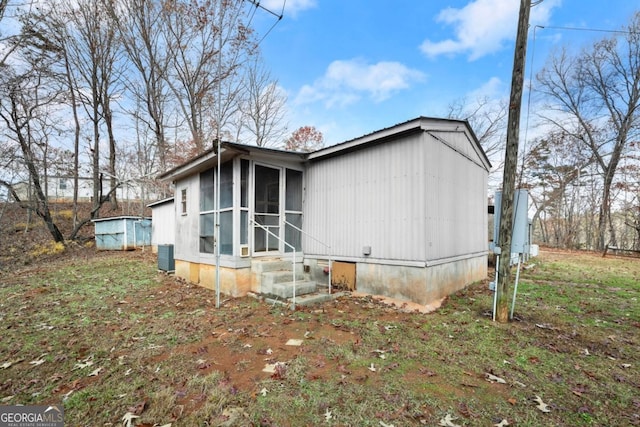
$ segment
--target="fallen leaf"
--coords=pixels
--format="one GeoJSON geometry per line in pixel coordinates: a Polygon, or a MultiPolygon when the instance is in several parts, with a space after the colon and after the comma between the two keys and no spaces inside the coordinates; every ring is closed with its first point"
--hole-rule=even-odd
{"type": "Polygon", "coordinates": [[[140,402],[139,402],[133,406],[128,408],[128,413],[132,413],[134,415],[139,415],[143,412],[147,405],[147,401],[142,401],[140,402]]]}
{"type": "Polygon", "coordinates": [[[435,376],[438,375],[434,372],[426,368],[420,368],[419,371],[420,373],[429,377],[435,376]]]}
{"type": "Polygon", "coordinates": [[[370,367],[368,367],[369,370],[373,372],[376,372],[376,369],[373,363],[371,363],[370,367]]]}
{"type": "Polygon", "coordinates": [[[55,373],[50,377],[49,376],[48,381],[52,382],[57,381],[65,377],[61,374],[59,373],[55,373]]]}
{"type": "Polygon", "coordinates": [[[486,377],[487,380],[492,383],[506,384],[506,381],[502,378],[496,376],[489,373],[485,373],[486,377]]]}
{"type": "Polygon", "coordinates": [[[15,360],[7,361],[0,365],[0,369],[6,369],[18,363],[23,361],[25,359],[17,359],[15,360]]]}
{"type": "Polygon", "coordinates": [[[627,363],[625,363],[621,365],[621,367],[626,369],[631,368],[632,365],[627,363]]]}
{"type": "Polygon", "coordinates": [[[73,366],[72,370],[79,369],[84,369],[84,368],[92,366],[94,363],[94,362],[90,360],[85,363],[81,362],[75,363],[74,368],[73,366]]]}
{"type": "Polygon", "coordinates": [[[29,363],[29,364],[34,366],[38,366],[44,363],[45,361],[45,360],[41,358],[39,359],[34,360],[30,362],[29,363]]]}
{"type": "Polygon", "coordinates": [[[97,376],[103,369],[102,367],[98,367],[93,371],[86,376],[92,377],[90,376],[97,376]]]}
{"type": "Polygon", "coordinates": [[[468,405],[464,402],[460,402],[458,406],[458,411],[460,414],[466,418],[473,418],[477,417],[477,414],[471,410],[468,405]]]}
{"type": "Polygon", "coordinates": [[[383,427],[396,427],[392,424],[388,424],[382,421],[379,421],[380,426],[383,427]]]}
{"type": "Polygon", "coordinates": [[[508,426],[510,425],[508,421],[505,419],[504,419],[500,421],[500,422],[493,425],[495,427],[503,427],[508,426]]]}
{"type": "Polygon", "coordinates": [[[325,420],[325,422],[328,422],[333,418],[331,410],[330,412],[328,408],[327,408],[324,414],[325,420]]]}
{"type": "Polygon", "coordinates": [[[260,391],[260,393],[263,397],[267,396],[268,391],[267,389],[263,387],[260,391]]]}
{"type": "Polygon", "coordinates": [[[449,413],[444,418],[440,420],[439,425],[445,427],[462,427],[459,425],[452,422],[457,418],[452,417],[449,413]]]}
{"type": "Polygon", "coordinates": [[[132,420],[139,418],[140,417],[129,412],[127,412],[122,418],[123,423],[123,427],[134,427],[136,423],[132,420]]]}
{"type": "Polygon", "coordinates": [[[15,395],[10,395],[5,397],[1,399],[0,398],[0,402],[5,403],[9,402],[9,401],[15,397],[15,395]]]}
{"type": "Polygon", "coordinates": [[[517,400],[516,399],[512,397],[512,398],[507,399],[508,403],[509,403],[513,406],[515,406],[517,402],[517,400]]]}
{"type": "Polygon", "coordinates": [[[536,395],[534,399],[535,402],[538,403],[537,408],[542,412],[546,413],[550,412],[550,410],[547,404],[543,402],[543,401],[540,397],[536,395]]]}

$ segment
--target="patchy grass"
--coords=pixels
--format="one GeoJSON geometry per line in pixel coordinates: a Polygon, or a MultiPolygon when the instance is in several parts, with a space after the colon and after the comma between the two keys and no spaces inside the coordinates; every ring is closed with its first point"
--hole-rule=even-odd
{"type": "Polygon", "coordinates": [[[485,283],[475,284],[449,298],[438,311],[431,314],[406,313],[372,298],[347,297],[319,306],[292,311],[246,298],[228,300],[216,310],[214,293],[157,273],[153,256],[141,253],[95,253],[89,248],[84,259],[62,261],[0,275],[0,400],[5,404],[64,403],[66,423],[76,426],[118,425],[127,411],[138,416],[137,424],[260,426],[335,425],[381,426],[436,425],[448,415],[463,426],[494,425],[503,420],[518,426],[569,426],[640,425],[639,327],[640,263],[633,259],[603,258],[593,254],[544,252],[521,276],[514,321],[505,325],[490,322],[492,296],[485,283]],[[304,339],[300,347],[284,345],[290,338],[304,339]],[[280,362],[273,373],[262,372],[265,365],[280,362]],[[534,400],[537,395],[550,411],[542,412],[534,400]]]}

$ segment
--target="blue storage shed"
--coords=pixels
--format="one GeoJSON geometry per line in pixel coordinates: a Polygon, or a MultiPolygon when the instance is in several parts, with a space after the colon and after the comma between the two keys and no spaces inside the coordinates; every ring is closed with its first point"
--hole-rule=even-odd
{"type": "Polygon", "coordinates": [[[92,221],[95,225],[95,236],[96,246],[98,250],[132,250],[137,248],[151,245],[152,223],[150,218],[131,216],[114,217],[98,219],[92,221]]]}

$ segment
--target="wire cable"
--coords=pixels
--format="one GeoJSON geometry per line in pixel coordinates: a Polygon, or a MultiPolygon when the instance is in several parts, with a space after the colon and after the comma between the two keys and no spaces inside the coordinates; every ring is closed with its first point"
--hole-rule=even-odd
{"type": "Polygon", "coordinates": [[[265,39],[275,27],[284,17],[284,11],[286,4],[286,0],[284,0],[280,14],[278,14],[270,9],[262,5],[259,0],[245,0],[252,4],[255,8],[254,11],[254,15],[258,8],[263,10],[277,18],[271,27],[267,31],[264,35],[258,42],[256,45],[257,48],[265,39]]]}

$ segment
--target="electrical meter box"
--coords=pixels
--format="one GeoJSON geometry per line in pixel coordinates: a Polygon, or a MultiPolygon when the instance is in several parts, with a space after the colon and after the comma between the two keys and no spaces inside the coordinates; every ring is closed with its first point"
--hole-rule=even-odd
{"type": "MultiPolygon", "coordinates": [[[[513,222],[511,248],[511,254],[529,253],[530,239],[528,213],[529,204],[528,201],[528,192],[525,190],[516,190],[514,194],[513,204],[514,208],[513,215],[513,222]]],[[[502,193],[500,190],[495,193],[494,207],[494,228],[493,241],[496,246],[500,246],[499,229],[501,211],[502,193]]],[[[502,248],[502,252],[506,253],[505,248],[502,248]]]]}

